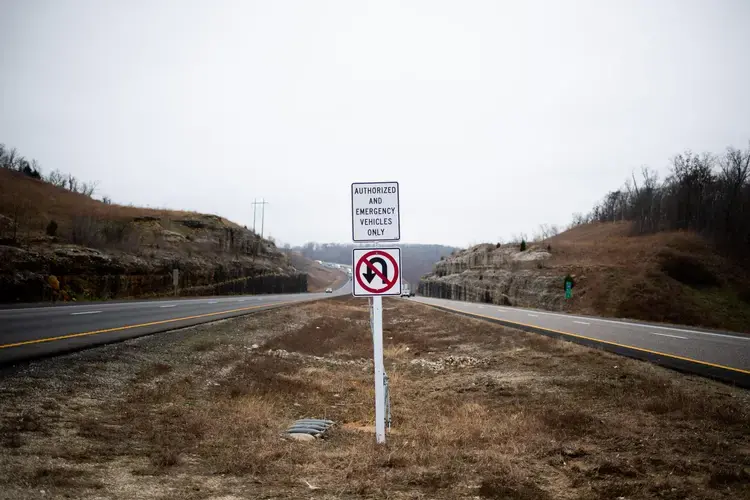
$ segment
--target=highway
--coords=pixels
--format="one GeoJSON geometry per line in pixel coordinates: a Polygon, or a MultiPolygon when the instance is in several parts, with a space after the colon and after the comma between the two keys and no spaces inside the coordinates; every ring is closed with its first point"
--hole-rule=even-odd
{"type": "Polygon", "coordinates": [[[750,385],[750,335],[708,331],[693,328],[596,317],[580,316],[536,310],[433,298],[416,297],[411,299],[432,306],[530,331],[577,342],[633,357],[650,360],[669,367],[722,379],[746,386],[750,385]]]}
{"type": "MultiPolygon", "coordinates": [[[[351,294],[351,287],[348,283],[331,294],[320,293],[143,300],[43,306],[23,305],[0,309],[0,365],[79,349],[227,318],[290,304],[351,294]]],[[[573,315],[529,309],[422,297],[409,299],[434,307],[596,347],[689,372],[710,376],[750,387],[750,335],[708,331],[692,328],[605,318],[573,315]]]]}
{"type": "Polygon", "coordinates": [[[28,359],[51,355],[140,336],[232,317],[284,305],[348,294],[350,289],[348,284],[332,293],[232,296],[166,300],[162,299],[109,302],[94,302],[82,304],[35,307],[23,306],[0,309],[0,365],[28,359]]]}

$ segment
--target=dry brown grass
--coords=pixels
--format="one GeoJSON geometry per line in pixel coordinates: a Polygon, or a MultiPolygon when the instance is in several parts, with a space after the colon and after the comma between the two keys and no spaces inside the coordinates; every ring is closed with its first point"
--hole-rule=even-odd
{"type": "Polygon", "coordinates": [[[308,292],[321,292],[330,287],[336,289],[343,285],[347,280],[346,273],[340,270],[325,267],[312,260],[296,253],[292,253],[291,260],[293,266],[300,271],[308,274],[308,292]]]}
{"type": "MultiPolygon", "coordinates": [[[[42,181],[33,179],[6,169],[0,169],[0,214],[12,214],[16,204],[23,200],[23,223],[33,232],[43,232],[50,220],[56,220],[59,225],[58,233],[63,233],[70,230],[75,217],[85,215],[97,219],[115,221],[129,221],[136,217],[183,218],[200,215],[194,212],[166,209],[154,209],[103,203],[87,196],[56,187],[42,181]]],[[[236,226],[226,221],[228,225],[236,226]]]]}
{"type": "Polygon", "coordinates": [[[3,425],[0,429],[0,489],[13,498],[30,498],[41,488],[53,496],[71,495],[77,498],[468,498],[525,499],[580,498],[742,498],[750,495],[749,393],[708,381],[687,377],[648,364],[434,310],[402,299],[385,301],[385,351],[392,392],[394,427],[387,446],[375,446],[373,434],[373,377],[366,300],[332,299],[128,342],[52,360],[5,375],[0,383],[3,425]],[[284,441],[280,434],[291,421],[304,417],[331,418],[338,423],[326,439],[309,444],[284,441]]]}
{"type": "Polygon", "coordinates": [[[631,222],[616,223],[595,223],[579,226],[550,239],[552,258],[545,264],[557,274],[574,273],[577,281],[573,300],[565,304],[567,309],[572,312],[717,328],[745,332],[750,328],[750,303],[746,296],[750,279],[747,271],[731,261],[720,256],[712,245],[695,233],[685,232],[666,232],[634,237],[631,222]]]}

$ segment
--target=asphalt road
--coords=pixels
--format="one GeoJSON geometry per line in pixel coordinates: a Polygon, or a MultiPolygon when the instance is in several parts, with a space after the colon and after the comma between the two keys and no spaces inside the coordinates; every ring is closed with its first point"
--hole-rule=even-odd
{"type": "Polygon", "coordinates": [[[0,309],[0,365],[27,359],[51,355],[92,346],[227,318],[283,305],[344,295],[350,292],[350,285],[346,285],[330,294],[320,293],[272,295],[258,295],[186,299],[106,302],[38,307],[23,306],[0,309]]]}
{"type": "Polygon", "coordinates": [[[684,327],[645,323],[565,314],[503,306],[421,297],[416,296],[413,300],[441,308],[539,332],[589,345],[598,345],[611,351],[659,362],[663,364],[698,373],[707,370],[716,372],[707,374],[731,379],[737,383],[741,377],[745,383],[750,376],[750,335],[734,334],[727,332],[712,332],[684,327]],[[728,377],[722,377],[720,371],[728,371],[728,377]]]}

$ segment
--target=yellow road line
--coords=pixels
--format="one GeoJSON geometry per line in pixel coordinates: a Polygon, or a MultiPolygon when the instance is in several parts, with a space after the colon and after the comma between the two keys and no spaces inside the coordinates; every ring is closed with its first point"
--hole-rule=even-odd
{"type": "Polygon", "coordinates": [[[40,343],[62,340],[125,330],[182,321],[202,318],[251,310],[269,306],[286,304],[288,302],[279,302],[275,303],[258,305],[229,310],[171,319],[132,325],[128,325],[106,329],[58,336],[31,340],[8,344],[0,345],[0,349],[16,347],[40,343]]]}
{"type": "Polygon", "coordinates": [[[446,310],[490,320],[513,324],[546,331],[577,338],[610,345],[620,347],[631,349],[655,355],[663,356],[671,358],[735,372],[750,375],[750,371],[731,367],[672,354],[647,349],[595,338],[548,328],[509,320],[480,314],[440,305],[436,305],[420,302],[419,303],[441,310],[446,310]]]}

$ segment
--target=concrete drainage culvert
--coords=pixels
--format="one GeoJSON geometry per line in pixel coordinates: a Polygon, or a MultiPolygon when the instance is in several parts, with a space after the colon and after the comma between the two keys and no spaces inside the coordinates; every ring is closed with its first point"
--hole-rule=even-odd
{"type": "Polygon", "coordinates": [[[284,436],[288,438],[300,441],[311,441],[323,437],[326,432],[333,426],[334,422],[330,420],[320,419],[301,419],[294,422],[286,431],[284,436]]]}

